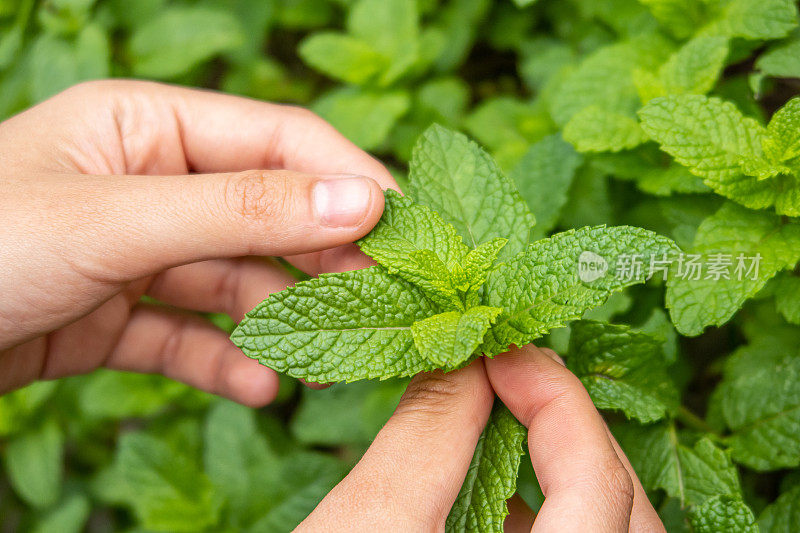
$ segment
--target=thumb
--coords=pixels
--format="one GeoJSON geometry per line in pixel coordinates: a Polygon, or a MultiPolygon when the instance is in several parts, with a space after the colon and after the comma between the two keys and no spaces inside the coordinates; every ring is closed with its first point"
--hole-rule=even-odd
{"type": "Polygon", "coordinates": [[[393,415],[379,433],[370,447],[348,476],[327,495],[315,510],[299,527],[297,531],[427,531],[444,530],[445,521],[463,483],[478,440],[489,416],[494,396],[481,359],[467,367],[444,375],[441,371],[419,375],[413,379],[393,415]]]}
{"type": "Polygon", "coordinates": [[[91,273],[102,279],[114,276],[114,281],[133,280],[181,264],[215,258],[251,255],[286,256],[326,249],[352,242],[368,233],[381,217],[384,204],[380,186],[370,178],[350,175],[319,176],[280,170],[267,170],[222,174],[203,174],[183,176],[128,176],[104,178],[81,176],[69,181],[70,193],[81,200],[71,209],[77,210],[71,220],[88,221],[74,237],[84,242],[71,242],[64,246],[64,254],[80,253],[79,264],[87,264],[100,271],[91,273]]]}

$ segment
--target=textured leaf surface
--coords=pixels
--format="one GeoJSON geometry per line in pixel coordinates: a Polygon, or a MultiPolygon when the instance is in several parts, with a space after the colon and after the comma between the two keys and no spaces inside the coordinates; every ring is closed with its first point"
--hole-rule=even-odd
{"type": "Polygon", "coordinates": [[[746,158],[756,159],[763,156],[761,142],[767,131],[752,118],[746,117],[731,103],[715,97],[706,97],[699,95],[676,95],[652,100],[639,111],[643,130],[661,145],[662,149],[672,155],[677,161],[691,169],[697,175],[711,179],[715,183],[726,183],[722,180],[741,174],[740,166],[746,158]]]}
{"type": "Polygon", "coordinates": [[[369,234],[358,242],[361,249],[389,271],[420,287],[442,306],[449,308],[458,308],[460,301],[450,271],[455,266],[464,262],[469,251],[453,226],[447,223],[436,213],[426,206],[417,204],[393,191],[387,191],[384,213],[380,221],[369,234]]]}
{"type": "Polygon", "coordinates": [[[232,339],[247,355],[280,372],[312,381],[329,382],[411,375],[436,367],[420,355],[414,346],[410,328],[413,323],[439,312],[418,288],[377,266],[368,269],[336,274],[325,274],[273,295],[248,314],[232,335],[232,339]]]}
{"type": "Polygon", "coordinates": [[[484,354],[491,355],[502,353],[511,344],[522,346],[550,331],[580,317],[587,310],[603,303],[611,293],[633,284],[642,282],[643,278],[629,280],[622,270],[617,270],[619,257],[636,255],[647,265],[650,257],[673,253],[677,250],[669,239],[639,228],[597,226],[568,231],[533,243],[525,251],[506,263],[499,265],[489,273],[483,299],[484,305],[503,308],[503,313],[492,328],[483,347],[484,354]],[[588,258],[607,265],[607,272],[590,281],[582,281],[579,269],[588,267],[588,258]],[[580,258],[583,252],[585,260],[581,263],[580,258]]]}
{"type": "Polygon", "coordinates": [[[567,200],[567,193],[577,170],[584,158],[575,151],[573,147],[562,139],[560,135],[551,135],[532,145],[509,175],[512,178],[536,219],[535,235],[542,237],[555,226],[561,209],[567,200]]]}
{"type": "Polygon", "coordinates": [[[631,423],[615,428],[615,433],[645,488],[649,490],[663,489],[670,495],[689,505],[698,505],[717,495],[737,495],[741,492],[737,471],[726,453],[715,445],[707,438],[702,438],[693,446],[684,445],[672,422],[645,426],[631,423]]]}
{"type": "Polygon", "coordinates": [[[502,173],[490,156],[477,145],[462,134],[434,125],[423,134],[414,149],[410,166],[411,195],[419,202],[430,207],[455,227],[468,246],[473,247],[496,238],[507,238],[508,243],[500,254],[501,259],[511,257],[527,246],[530,229],[536,221],[511,180],[502,173]]]}
{"type": "Polygon", "coordinates": [[[800,519],[800,485],[797,485],[785,491],[775,501],[764,510],[759,517],[757,523],[760,529],[761,533],[790,533],[795,530],[800,519]]]}
{"type": "Polygon", "coordinates": [[[718,19],[714,21],[704,30],[708,33],[725,35],[750,39],[774,39],[784,37],[797,26],[797,6],[792,0],[731,0],[724,5],[723,10],[718,19]]]}
{"type": "Polygon", "coordinates": [[[727,441],[736,460],[754,469],[769,470],[800,465],[800,359],[795,350],[791,353],[786,353],[772,341],[745,347],[739,351],[735,367],[727,367],[725,378],[714,393],[715,408],[732,432],[727,441]]]}
{"type": "Polygon", "coordinates": [[[608,151],[615,152],[636,147],[647,139],[638,122],[633,116],[607,110],[593,104],[574,114],[563,130],[564,139],[574,145],[579,152],[601,152],[608,151]]]}
{"type": "Polygon", "coordinates": [[[736,532],[741,533],[758,533],[759,529],[755,523],[755,518],[749,507],[743,502],[741,498],[723,495],[717,496],[690,510],[689,516],[695,532],[700,533],[736,532]]]}
{"type": "Polygon", "coordinates": [[[460,532],[502,532],[504,520],[508,513],[506,502],[514,493],[516,488],[516,479],[527,431],[498,399],[496,400],[490,418],[479,440],[465,480],[447,519],[445,531],[460,532]]]}
{"type": "Polygon", "coordinates": [[[769,123],[767,129],[769,136],[764,142],[764,149],[768,156],[775,160],[783,162],[800,156],[800,97],[795,97],[786,104],[775,113],[769,123]]]}
{"type": "Polygon", "coordinates": [[[666,94],[705,94],[713,88],[723,68],[729,51],[727,38],[720,36],[699,36],[689,41],[673,54],[659,70],[659,74],[666,94]]]}
{"type": "Polygon", "coordinates": [[[789,322],[793,324],[800,325],[800,277],[789,275],[784,275],[778,282],[776,288],[775,297],[776,307],[779,313],[789,322]]]}
{"type": "Polygon", "coordinates": [[[438,367],[455,367],[468,359],[482,342],[485,335],[491,324],[502,311],[502,309],[483,306],[477,306],[468,309],[462,313],[455,311],[439,314],[416,322],[412,325],[411,330],[415,345],[421,356],[426,358],[438,367]]]}
{"type": "Polygon", "coordinates": [[[613,325],[592,321],[579,321],[571,325],[569,356],[567,360],[568,368],[580,378],[598,408],[622,410],[629,418],[635,418],[644,423],[653,422],[663,418],[677,407],[679,402],[678,391],[668,376],[662,347],[663,341],[623,325],[613,325]]]}
{"type": "Polygon", "coordinates": [[[761,211],[752,211],[731,203],[726,203],[717,212],[702,223],[696,233],[692,253],[700,254],[707,269],[699,274],[701,279],[693,280],[686,266],[685,276],[677,272],[667,281],[666,304],[670,311],[672,319],[678,331],[686,335],[698,335],[708,325],[720,325],[729,320],[745,301],[761,289],[768,280],[781,270],[793,266],[800,258],[800,224],[783,221],[780,217],[761,211]],[[712,263],[715,254],[725,254],[730,260],[728,279],[709,277],[708,265],[712,263]],[[743,257],[742,270],[737,274],[738,258],[741,253],[743,257]],[[755,258],[759,254],[757,273],[754,261],[746,258],[755,258]]]}

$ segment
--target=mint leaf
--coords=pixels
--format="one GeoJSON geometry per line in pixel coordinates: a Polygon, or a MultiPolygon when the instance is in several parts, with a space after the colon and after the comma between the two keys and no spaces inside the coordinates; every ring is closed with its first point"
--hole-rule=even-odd
{"type": "Polygon", "coordinates": [[[314,103],[312,109],[327,120],[351,141],[366,150],[374,148],[384,142],[399,118],[406,114],[411,104],[409,94],[403,90],[385,91],[379,92],[351,87],[341,87],[324,94],[314,103]]]}
{"type": "Polygon", "coordinates": [[[774,39],[784,37],[797,26],[797,10],[796,3],[791,0],[731,0],[725,3],[718,18],[704,29],[705,33],[724,35],[749,39],[774,39]]]}
{"type": "Polygon", "coordinates": [[[756,60],[755,65],[761,75],[781,78],[790,77],[800,77],[800,31],[795,30],[788,38],[771,46],[756,60]]]}
{"type": "Polygon", "coordinates": [[[678,391],[667,374],[667,369],[661,340],[623,325],[613,325],[584,320],[572,323],[567,367],[579,377],[598,408],[622,410],[629,418],[635,418],[644,423],[657,421],[675,410],[679,403],[678,391]]]}
{"type": "Polygon", "coordinates": [[[800,97],[795,97],[782,107],[774,114],[767,127],[768,137],[763,141],[764,151],[772,160],[783,162],[800,156],[800,97]]]}
{"type": "Polygon", "coordinates": [[[740,497],[726,496],[717,496],[690,510],[689,516],[695,533],[716,533],[722,531],[734,531],[744,533],[759,533],[759,528],[755,523],[755,517],[750,509],[740,497]]]}
{"type": "Polygon", "coordinates": [[[758,519],[757,523],[762,533],[775,533],[792,531],[796,524],[796,517],[800,509],[800,484],[795,486],[781,493],[779,497],[762,512],[758,519]]]}
{"type": "Polygon", "coordinates": [[[36,521],[35,527],[31,528],[31,533],[79,533],[84,530],[91,513],[92,509],[89,498],[83,494],[78,492],[74,492],[64,497],[56,506],[51,508],[36,521]]]}
{"type": "Polygon", "coordinates": [[[800,277],[787,274],[781,277],[777,283],[775,293],[776,310],[789,322],[793,324],[800,325],[800,277]]]}
{"type": "Polygon", "coordinates": [[[502,310],[494,307],[476,306],[461,312],[453,311],[435,315],[423,320],[417,321],[412,325],[411,330],[415,345],[421,356],[427,359],[439,367],[452,368],[459,365],[468,359],[479,346],[490,326],[502,310]]]}
{"type": "MultiPolygon", "coordinates": [[[[463,309],[463,305],[451,274],[452,270],[466,260],[469,249],[463,242],[453,226],[443,221],[439,215],[426,206],[417,204],[393,191],[386,191],[384,214],[372,232],[358,242],[361,249],[389,271],[418,286],[443,308],[463,309]]],[[[482,268],[488,271],[491,261],[482,268]]]]}
{"type": "Polygon", "coordinates": [[[467,245],[473,248],[495,238],[508,238],[508,243],[500,253],[500,259],[506,259],[521,251],[528,242],[530,229],[536,221],[511,180],[502,173],[490,156],[477,145],[461,134],[434,124],[423,133],[413,151],[410,167],[411,194],[418,202],[428,206],[439,213],[442,218],[454,226],[467,245]]]}
{"type": "Polygon", "coordinates": [[[567,193],[577,170],[583,161],[583,157],[575,151],[573,147],[562,139],[560,135],[550,135],[531,146],[519,162],[511,171],[509,175],[516,185],[536,219],[536,225],[533,230],[535,236],[542,237],[556,226],[560,211],[567,200],[567,193]]]}
{"type": "Polygon", "coordinates": [[[780,217],[761,211],[752,211],[729,202],[725,204],[713,215],[704,220],[697,231],[691,253],[700,254],[699,263],[706,265],[706,269],[699,272],[690,269],[687,262],[678,268],[667,283],[666,304],[676,327],[683,335],[699,335],[708,325],[720,325],[728,321],[747,299],[754,295],[779,271],[793,266],[800,258],[800,224],[784,221],[780,217]],[[720,266],[721,277],[709,272],[708,268],[715,263],[720,266]]]}
{"type": "Polygon", "coordinates": [[[735,460],[757,470],[769,470],[800,465],[800,381],[800,359],[794,351],[788,354],[782,349],[775,351],[775,342],[763,342],[741,349],[737,353],[735,366],[727,366],[725,377],[713,394],[714,408],[733,433],[726,439],[735,460]]]}
{"type": "Polygon", "coordinates": [[[61,490],[63,474],[64,435],[61,429],[53,419],[47,419],[37,428],[10,439],[3,453],[3,457],[9,481],[17,494],[31,506],[43,508],[52,505],[58,500],[61,490]]]}
{"type": "Polygon", "coordinates": [[[692,35],[708,16],[706,3],[699,0],[639,0],[639,2],[647,6],[659,23],[679,38],[684,38],[692,35]]]}
{"type": "Polygon", "coordinates": [[[721,36],[701,36],[692,39],[685,44],[666,61],[659,69],[659,76],[664,88],[665,94],[705,94],[714,87],[723,68],[729,52],[728,38],[721,36]]]}
{"type": "Polygon", "coordinates": [[[733,104],[715,97],[706,97],[699,95],[675,95],[652,100],[639,111],[643,130],[660,144],[662,149],[670,154],[680,163],[690,168],[694,174],[710,179],[708,184],[717,190],[726,184],[725,180],[740,175],[742,162],[748,159],[757,159],[763,157],[761,143],[766,135],[766,130],[752,118],[744,117],[733,104]]]}
{"type": "Polygon", "coordinates": [[[512,344],[523,346],[550,331],[580,317],[585,311],[601,304],[614,292],[630,285],[644,281],[641,277],[629,280],[618,263],[621,257],[636,255],[647,265],[651,256],[657,257],[676,252],[674,244],[668,239],[642,229],[623,226],[610,228],[598,226],[567,231],[533,243],[522,253],[505,263],[499,264],[489,273],[482,304],[502,308],[503,312],[490,331],[483,346],[484,354],[493,356],[503,352],[512,344]],[[581,273],[581,268],[589,268],[592,262],[598,269],[581,273]]]}
{"type": "Polygon", "coordinates": [[[505,518],[508,513],[506,502],[514,493],[516,488],[516,479],[527,431],[501,402],[496,400],[490,417],[480,437],[465,480],[447,519],[445,531],[486,532],[502,532],[505,518]]]}
{"type": "Polygon", "coordinates": [[[216,525],[219,518],[220,503],[208,478],[187,456],[177,453],[166,443],[144,433],[127,433],[120,438],[114,467],[119,474],[120,489],[145,528],[156,530],[183,531],[195,531],[216,525]]]}
{"type": "Polygon", "coordinates": [[[423,371],[433,370],[435,365],[420,355],[414,346],[411,330],[412,323],[436,314],[438,310],[420,289],[377,266],[357,271],[322,275],[318,278],[299,283],[285,291],[273,295],[249,313],[234,332],[231,339],[245,354],[274,369],[292,376],[318,382],[348,381],[395,376],[411,376],[423,371]]]}
{"type": "Polygon", "coordinates": [[[172,78],[184,74],[197,64],[217,54],[234,50],[245,41],[244,32],[238,20],[225,10],[208,8],[199,6],[171,6],[160,11],[158,15],[137,27],[129,42],[128,49],[133,65],[133,71],[137,76],[161,78],[172,78]]]}
{"type": "Polygon", "coordinates": [[[737,472],[728,455],[707,438],[701,438],[692,446],[683,443],[672,422],[643,426],[633,423],[628,423],[614,428],[614,433],[632,464],[646,490],[663,489],[669,495],[688,505],[700,505],[712,498],[721,495],[740,495],[741,491],[737,472]]]}
{"type": "Polygon", "coordinates": [[[607,110],[595,105],[591,105],[574,114],[563,130],[564,139],[573,144],[579,152],[600,152],[609,151],[614,152],[634,148],[648,139],[640,127],[634,116],[607,110]]]}
{"type": "Polygon", "coordinates": [[[313,34],[301,43],[298,52],[301,58],[310,66],[330,76],[341,80],[345,82],[359,85],[367,82],[385,69],[390,63],[389,59],[374,50],[370,43],[356,37],[344,34],[331,32],[313,34]]]}

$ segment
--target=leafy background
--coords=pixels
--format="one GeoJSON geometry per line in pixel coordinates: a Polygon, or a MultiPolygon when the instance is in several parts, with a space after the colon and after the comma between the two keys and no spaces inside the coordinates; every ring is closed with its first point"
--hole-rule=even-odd
{"type": "MultiPolygon", "coordinates": [[[[554,331],[543,341],[564,355],[607,417],[670,531],[792,531],[800,504],[800,279],[797,275],[797,160],[788,160],[777,175],[746,165],[738,141],[744,125],[763,124],[800,89],[800,35],[796,3],[786,0],[233,0],[168,1],[164,0],[0,0],[0,117],[6,117],[79,81],[110,76],[146,78],[309,106],[362,147],[382,157],[402,182],[415,138],[434,121],[466,132],[487,148],[516,183],[537,218],[536,236],[592,224],[633,224],[671,236],[687,251],[761,252],[771,265],[752,284],[685,285],[673,280],[628,289],[568,328],[554,331]],[[693,146],[694,164],[664,134],[684,126],[690,145],[703,132],[716,128],[728,164],[722,176],[708,173],[708,148],[693,146]],[[777,206],[759,204],[725,179],[772,187],[789,199],[777,206]],[[670,103],[665,127],[656,111],[670,103]],[[727,126],[715,119],[732,115],[727,126]]],[[[36,384],[0,398],[0,531],[286,531],[295,526],[351,467],[390,414],[405,386],[404,381],[362,382],[313,392],[283,380],[279,400],[263,410],[249,410],[159,377],[99,371],[91,375],[36,384]]],[[[529,463],[524,459],[518,492],[535,509],[542,500],[529,463]]],[[[233,327],[229,317],[208,317],[225,330],[233,327]]]]}

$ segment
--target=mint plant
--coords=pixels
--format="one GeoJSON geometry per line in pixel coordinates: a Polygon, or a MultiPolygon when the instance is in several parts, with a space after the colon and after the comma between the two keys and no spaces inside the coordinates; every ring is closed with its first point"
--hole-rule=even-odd
{"type": "MultiPolygon", "coordinates": [[[[456,370],[478,356],[494,357],[514,345],[522,346],[571,321],[604,302],[614,292],[644,279],[613,276],[618,258],[625,254],[663,257],[677,252],[673,242],[650,231],[629,227],[587,227],[527,243],[534,218],[512,183],[484,151],[463,135],[435,125],[423,134],[413,151],[409,180],[411,193],[422,203],[387,190],[385,213],[373,231],[358,243],[379,265],[362,270],[322,275],[271,296],[249,313],[232,334],[232,340],[249,356],[278,371],[314,382],[353,381],[363,379],[401,377],[435,369],[456,370]],[[588,253],[608,263],[609,272],[594,279],[581,274],[580,256],[588,253]]],[[[447,521],[451,530],[500,531],[507,511],[504,501],[513,495],[525,430],[502,405],[496,405],[479,442],[467,480],[447,521]],[[472,492],[475,482],[488,490],[472,492]]],[[[675,392],[664,402],[676,403],[675,392]]]]}

